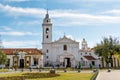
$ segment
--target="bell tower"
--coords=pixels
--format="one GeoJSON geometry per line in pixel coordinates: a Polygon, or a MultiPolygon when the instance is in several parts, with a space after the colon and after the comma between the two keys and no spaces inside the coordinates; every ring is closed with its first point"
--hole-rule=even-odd
{"type": "Polygon", "coordinates": [[[46,43],[51,43],[52,41],[52,22],[50,18],[49,17],[49,16],[48,9],[44,19],[43,20],[42,26],[43,30],[43,38],[42,42],[43,44],[46,43]]]}
{"type": "Polygon", "coordinates": [[[86,40],[85,39],[84,37],[82,43],[82,48],[83,50],[87,50],[88,48],[88,46],[86,45],[88,45],[86,40]]]}

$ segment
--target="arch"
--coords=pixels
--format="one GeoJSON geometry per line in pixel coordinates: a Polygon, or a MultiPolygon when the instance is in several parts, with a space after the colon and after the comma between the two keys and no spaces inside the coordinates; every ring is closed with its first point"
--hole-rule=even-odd
{"type": "Polygon", "coordinates": [[[20,68],[24,68],[24,59],[20,59],[20,68]]]}
{"type": "Polygon", "coordinates": [[[64,45],[63,48],[63,50],[67,50],[67,45],[64,45]]]}
{"type": "Polygon", "coordinates": [[[49,31],[49,28],[46,28],[46,33],[50,32],[49,31]]]}
{"type": "Polygon", "coordinates": [[[46,38],[49,38],[47,34],[46,38]]]}

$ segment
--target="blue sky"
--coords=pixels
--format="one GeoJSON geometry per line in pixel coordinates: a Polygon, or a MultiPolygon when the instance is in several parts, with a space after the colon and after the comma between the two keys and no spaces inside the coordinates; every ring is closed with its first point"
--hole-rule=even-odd
{"type": "Polygon", "coordinates": [[[42,27],[41,25],[45,16],[46,12],[46,9],[49,9],[49,14],[52,20],[53,24],[53,41],[59,39],[59,38],[64,36],[64,34],[72,39],[80,42],[80,48],[81,46],[81,42],[84,37],[87,41],[89,47],[93,47],[103,39],[103,37],[107,37],[111,36],[116,37],[120,40],[120,4],[120,0],[1,0],[0,3],[0,35],[1,33],[2,37],[3,46],[6,48],[25,48],[29,47],[34,48],[41,48],[42,36],[42,27]]]}

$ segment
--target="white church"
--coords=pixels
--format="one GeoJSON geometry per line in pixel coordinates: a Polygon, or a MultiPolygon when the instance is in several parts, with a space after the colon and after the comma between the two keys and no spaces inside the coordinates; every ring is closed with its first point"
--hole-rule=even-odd
{"type": "MultiPolygon", "coordinates": [[[[90,68],[91,65],[95,68],[101,67],[102,68],[108,67],[107,66],[104,58],[100,57],[97,56],[99,55],[96,55],[93,48],[89,48],[86,40],[83,37],[83,41],[79,42],[71,39],[72,38],[69,38],[65,35],[61,38],[55,41],[52,41],[52,26],[53,24],[50,17],[49,16],[48,11],[43,20],[42,26],[43,32],[42,49],[32,48],[3,48],[2,45],[1,38],[0,41],[0,51],[2,51],[7,55],[8,61],[6,65],[5,65],[6,67],[15,68],[29,68],[29,66],[33,65],[37,65],[41,67],[51,67],[51,66],[63,68],[70,67],[75,68],[77,66],[81,65],[82,68],[90,68]],[[80,44],[82,45],[79,45],[80,44]]],[[[113,58],[113,66],[116,67],[120,67],[120,60],[114,57],[113,58]]],[[[15,45],[17,44],[12,44],[15,45]]]]}
{"type": "Polygon", "coordinates": [[[82,47],[80,50],[79,46],[79,42],[76,41],[69,38],[65,35],[61,38],[59,40],[53,41],[52,40],[52,26],[53,24],[50,17],[49,16],[48,11],[47,14],[46,14],[42,24],[43,32],[42,49],[43,55],[44,53],[43,58],[43,66],[46,67],[54,66],[55,67],[75,67],[80,64],[81,64],[83,68],[89,68],[91,64],[94,67],[99,67],[97,66],[101,65],[101,61],[100,61],[98,56],[94,54],[94,51],[90,48],[89,48],[86,40],[84,38],[83,41],[81,43],[81,47],[82,47]]]}

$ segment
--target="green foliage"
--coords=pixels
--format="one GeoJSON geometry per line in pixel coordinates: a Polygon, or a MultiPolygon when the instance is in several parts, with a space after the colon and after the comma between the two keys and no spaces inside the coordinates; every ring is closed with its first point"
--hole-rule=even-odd
{"type": "Polygon", "coordinates": [[[95,51],[98,55],[103,57],[107,63],[112,63],[112,56],[116,54],[119,54],[120,56],[120,45],[118,40],[116,39],[118,38],[114,38],[110,37],[108,38],[104,38],[99,45],[98,43],[97,45],[94,49],[95,51]]]}
{"type": "Polygon", "coordinates": [[[7,62],[7,57],[5,53],[1,51],[0,52],[0,65],[6,64],[7,62]]]}

